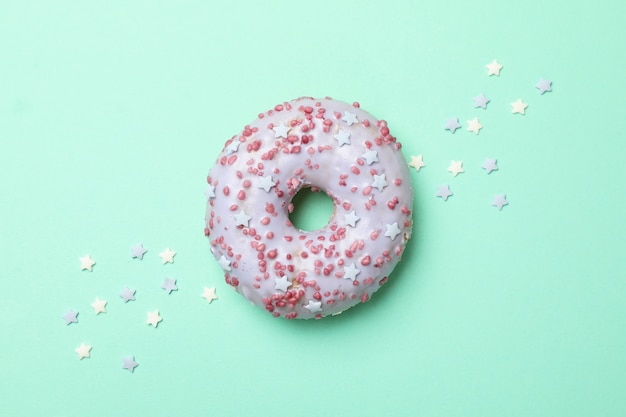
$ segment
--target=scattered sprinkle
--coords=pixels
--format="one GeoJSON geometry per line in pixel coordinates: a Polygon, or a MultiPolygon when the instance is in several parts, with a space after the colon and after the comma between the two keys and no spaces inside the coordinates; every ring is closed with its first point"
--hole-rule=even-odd
{"type": "Polygon", "coordinates": [[[223,270],[228,272],[229,271],[233,270],[232,269],[230,266],[231,262],[222,255],[218,262],[218,263],[223,270]]]}
{"type": "Polygon", "coordinates": [[[453,195],[453,194],[449,188],[449,185],[444,185],[442,186],[438,186],[438,190],[436,194],[437,197],[441,197],[444,201],[447,201],[448,197],[453,195]]]}
{"type": "Polygon", "coordinates": [[[365,159],[367,164],[370,165],[375,162],[379,162],[377,154],[378,155],[377,151],[371,150],[369,150],[360,156],[365,159]]]}
{"type": "Polygon", "coordinates": [[[133,259],[138,258],[136,259],[142,260],[144,255],[147,251],[146,248],[145,250],[140,242],[138,245],[132,247],[131,250],[131,258],[133,259]]]}
{"type": "Polygon", "coordinates": [[[283,124],[276,125],[273,129],[275,133],[275,138],[281,138],[281,137],[286,139],[288,137],[288,133],[290,129],[291,128],[283,124]]]}
{"type": "Polygon", "coordinates": [[[92,345],[87,345],[83,342],[79,347],[75,349],[75,351],[78,355],[80,361],[84,358],[90,358],[90,350],[92,349],[92,345]]]}
{"type": "Polygon", "coordinates": [[[356,224],[360,219],[361,218],[356,215],[354,210],[351,211],[351,212],[346,215],[345,216],[345,223],[354,228],[356,224]]]}
{"type": "Polygon", "coordinates": [[[356,280],[356,276],[360,273],[360,270],[356,268],[354,261],[352,264],[344,268],[344,274],[343,278],[345,279],[349,279],[354,282],[356,280]]]}
{"type": "Polygon", "coordinates": [[[479,96],[473,97],[474,104],[474,108],[479,108],[486,109],[487,105],[490,101],[490,99],[485,96],[481,93],[479,96]]]}
{"type": "Polygon", "coordinates": [[[127,287],[125,287],[119,294],[125,304],[129,301],[135,301],[135,296],[136,290],[132,289],[132,290],[127,287]]]}
{"type": "Polygon", "coordinates": [[[456,130],[461,127],[460,123],[459,122],[458,117],[454,118],[450,118],[446,120],[445,130],[449,130],[451,133],[455,133],[456,130]]]}
{"type": "Polygon", "coordinates": [[[176,285],[176,279],[164,278],[164,281],[161,287],[163,289],[167,292],[168,296],[173,291],[178,290],[177,286],[176,285]]]}
{"type": "Polygon", "coordinates": [[[271,188],[275,186],[275,183],[272,179],[271,175],[267,175],[269,176],[261,177],[261,178],[258,184],[258,188],[262,188],[265,192],[269,192],[271,188]]]}
{"type": "Polygon", "coordinates": [[[164,251],[159,254],[159,255],[162,259],[162,263],[164,264],[169,263],[173,263],[175,259],[173,259],[176,254],[176,252],[172,251],[168,248],[167,247],[164,251]]]}
{"type": "Polygon", "coordinates": [[[476,118],[467,121],[468,125],[468,129],[467,130],[472,132],[478,135],[480,129],[484,128],[483,127],[478,120],[477,116],[476,118]]]}
{"type": "Polygon", "coordinates": [[[292,282],[288,280],[287,276],[283,276],[281,277],[275,278],[275,289],[282,291],[286,293],[288,289],[292,284],[292,282]]]}
{"type": "Polygon", "coordinates": [[[156,328],[161,321],[163,320],[161,316],[159,314],[158,310],[153,311],[155,312],[148,312],[147,314],[147,318],[146,323],[153,326],[153,328],[156,328]]]}
{"type": "Polygon", "coordinates": [[[373,188],[377,188],[379,192],[382,192],[385,187],[389,185],[388,184],[386,180],[386,174],[379,175],[373,174],[374,180],[372,186],[373,188]]]}
{"type": "Polygon", "coordinates": [[[215,292],[215,287],[207,288],[209,287],[204,287],[204,290],[201,296],[203,298],[210,304],[212,301],[218,299],[215,292]]]}
{"type": "Polygon", "coordinates": [[[461,161],[456,161],[452,160],[450,165],[447,170],[452,173],[455,178],[459,173],[461,173],[465,172],[462,166],[463,162],[461,161]]]}
{"type": "Polygon", "coordinates": [[[215,198],[216,194],[215,193],[215,186],[208,184],[205,189],[204,194],[207,200],[207,201],[213,198],[215,198]]]}
{"type": "Polygon", "coordinates": [[[490,173],[495,170],[498,170],[497,161],[496,159],[486,158],[486,159],[482,166],[481,167],[487,171],[487,174],[491,174],[490,173]]]}
{"type": "Polygon", "coordinates": [[[411,155],[411,161],[408,165],[412,167],[418,172],[422,167],[426,166],[426,165],[423,160],[423,156],[421,155],[415,156],[411,155]]]}
{"type": "Polygon", "coordinates": [[[106,313],[106,309],[105,307],[107,303],[107,301],[99,299],[97,296],[95,300],[91,305],[96,315],[100,314],[101,313],[106,313]]]}
{"type": "Polygon", "coordinates": [[[347,144],[351,144],[350,139],[351,133],[340,129],[339,132],[334,135],[333,138],[338,141],[338,144],[340,147],[347,144]]]}
{"type": "Polygon", "coordinates": [[[523,99],[518,99],[517,101],[510,103],[512,107],[512,113],[516,114],[517,113],[524,115],[525,114],[525,110],[528,106],[529,105],[525,103],[521,100],[523,99]]]}
{"type": "Polygon", "coordinates": [[[398,226],[398,225],[397,221],[392,224],[386,224],[387,229],[384,235],[392,240],[395,240],[396,236],[401,233],[401,231],[398,226]]]}
{"type": "Polygon", "coordinates": [[[491,63],[486,65],[486,68],[488,68],[488,74],[486,75],[490,76],[493,75],[498,76],[500,75],[500,71],[503,67],[503,65],[499,64],[496,59],[491,63]]]}
{"type": "Polygon", "coordinates": [[[133,373],[135,368],[139,365],[135,360],[134,356],[131,356],[123,358],[123,369],[126,369],[133,373]]]}
{"type": "Polygon", "coordinates": [[[66,325],[68,325],[72,323],[78,323],[77,316],[79,313],[70,309],[68,309],[68,311],[62,316],[66,323],[66,325]]]}
{"type": "Polygon", "coordinates": [[[235,225],[238,226],[248,227],[250,219],[253,217],[249,216],[243,209],[236,215],[234,215],[235,221],[235,225]]]}
{"type": "Polygon", "coordinates": [[[307,309],[312,313],[322,312],[321,302],[317,301],[309,300],[307,305],[306,305],[303,307],[307,309]]]}
{"type": "Polygon", "coordinates": [[[552,81],[541,78],[539,82],[534,86],[538,89],[539,89],[540,94],[542,95],[546,92],[551,92],[552,90],[552,86],[551,88],[552,81]]]}
{"type": "Polygon", "coordinates": [[[83,257],[79,258],[81,265],[81,271],[83,270],[87,270],[91,272],[92,272],[93,265],[95,265],[96,261],[92,260],[89,254],[88,254],[83,257]]]}
{"type": "Polygon", "coordinates": [[[229,156],[237,152],[238,149],[241,143],[239,140],[233,140],[225,149],[227,155],[229,156]]]}
{"type": "Polygon", "coordinates": [[[341,120],[347,123],[348,126],[351,126],[353,124],[358,123],[358,121],[356,116],[357,115],[347,111],[344,111],[344,114],[341,120]]]}
{"type": "Polygon", "coordinates": [[[508,202],[505,194],[499,194],[494,196],[494,199],[491,205],[497,207],[501,211],[503,206],[508,205],[508,202]]]}

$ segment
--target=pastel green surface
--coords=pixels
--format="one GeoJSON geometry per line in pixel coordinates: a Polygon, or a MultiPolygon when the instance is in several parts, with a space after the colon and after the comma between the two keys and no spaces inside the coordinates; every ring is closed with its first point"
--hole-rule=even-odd
{"type": "Polygon", "coordinates": [[[625,7],[623,2],[523,1],[255,2],[153,1],[4,1],[0,2],[0,137],[1,197],[0,244],[0,416],[259,416],[278,415],[301,416],[623,416],[626,412],[626,286],[624,247],[626,198],[624,183],[625,7]],[[360,102],[364,109],[388,121],[406,156],[422,154],[427,166],[411,175],[416,193],[414,237],[388,284],[369,303],[332,318],[311,322],[278,320],[248,303],[225,284],[203,233],[205,176],[226,139],[275,104],[306,94],[360,102]],[[137,289],[137,301],[124,304],[117,294],[126,285],[137,289]],[[446,118],[458,116],[464,127],[453,135],[443,129],[446,118]],[[146,312],[158,309],[164,319],[156,329],[145,324],[146,312]],[[521,98],[529,104],[525,116],[511,114],[509,103],[521,98]],[[88,253],[97,261],[92,272],[80,271],[78,258],[88,253]],[[482,92],[491,99],[487,111],[473,108],[472,97],[482,92]],[[96,296],[108,300],[107,313],[96,316],[90,306],[96,296]],[[142,261],[130,259],[130,247],[140,242],[149,250],[142,261]],[[449,184],[454,194],[446,203],[435,197],[437,185],[449,184]],[[200,296],[204,286],[215,286],[219,299],[208,305],[200,296]],[[553,80],[553,92],[540,95],[534,87],[541,77],[553,80]],[[465,121],[477,116],[485,128],[476,136],[466,130],[465,121]],[[157,254],[167,247],[177,252],[174,264],[162,265],[157,254]],[[485,65],[495,59],[504,65],[500,77],[488,77],[485,65]],[[499,211],[490,205],[495,193],[506,193],[510,204],[499,211]],[[69,307],[79,311],[79,323],[66,326],[61,316],[69,307]],[[160,287],[164,277],[176,278],[179,289],[168,296],[160,287]],[[488,175],[480,167],[486,157],[497,158],[500,169],[488,175]],[[454,178],[446,170],[452,159],[464,162],[465,172],[454,178]],[[122,357],[134,354],[139,366],[132,374],[122,368],[122,357]],[[74,350],[82,342],[92,345],[91,358],[79,360],[74,350]]]}

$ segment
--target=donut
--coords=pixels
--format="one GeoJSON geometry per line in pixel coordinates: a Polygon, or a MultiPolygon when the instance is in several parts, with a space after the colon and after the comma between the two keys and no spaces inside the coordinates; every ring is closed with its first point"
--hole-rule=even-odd
{"type": "Polygon", "coordinates": [[[350,104],[328,98],[303,97],[274,106],[226,142],[207,178],[207,201],[204,233],[209,239],[211,251],[224,272],[225,281],[253,304],[260,306],[276,317],[307,319],[336,315],[357,304],[365,302],[384,284],[399,261],[412,232],[413,190],[407,165],[401,151],[401,144],[390,133],[386,122],[375,118],[356,103],[350,104]],[[299,191],[307,187],[324,192],[333,200],[333,213],[326,227],[311,231],[300,230],[291,223],[289,215],[294,209],[292,200],[299,191]]]}

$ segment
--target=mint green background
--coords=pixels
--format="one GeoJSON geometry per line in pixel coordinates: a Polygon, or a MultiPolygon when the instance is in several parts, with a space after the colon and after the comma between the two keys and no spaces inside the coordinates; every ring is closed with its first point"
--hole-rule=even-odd
{"type": "Polygon", "coordinates": [[[384,416],[622,416],[626,414],[626,320],[624,142],[626,9],[623,2],[523,1],[255,2],[151,1],[1,1],[0,6],[0,235],[0,414],[4,416],[269,416],[384,416]],[[277,320],[248,303],[225,284],[202,233],[205,177],[224,141],[273,104],[303,95],[324,96],[361,103],[362,107],[386,121],[404,145],[405,156],[423,154],[427,167],[411,174],[415,189],[415,232],[402,261],[385,287],[369,303],[332,318],[311,322],[277,320]],[[443,129],[446,118],[456,116],[464,123],[477,115],[484,127],[478,137],[464,130],[452,135],[443,129]],[[126,285],[137,288],[137,301],[124,305],[116,294],[126,285]],[[164,319],[156,330],[145,324],[146,311],[159,308],[164,319]],[[80,272],[78,258],[89,252],[97,262],[92,273],[80,272]],[[471,97],[483,92],[492,100],[487,111],[473,109],[471,97]],[[121,357],[134,354],[140,365],[132,375],[121,368],[121,357]],[[504,66],[500,77],[487,77],[484,65],[497,58],[504,66]],[[540,96],[534,86],[541,76],[553,80],[554,91],[540,96]],[[178,279],[179,291],[168,296],[159,287],[166,276],[178,279]],[[96,295],[109,301],[106,314],[95,316],[90,306],[96,295]],[[501,169],[487,176],[480,167],[486,157],[497,157],[501,169]],[[437,185],[448,183],[455,194],[445,203],[434,196],[437,185]],[[149,251],[141,262],[130,259],[130,246],[142,242],[149,251]],[[92,358],[79,361],[74,350],[82,342],[93,344],[92,358]],[[529,106],[525,116],[511,114],[509,103],[521,97],[529,106]],[[463,160],[466,172],[454,178],[446,171],[451,159],[463,160]],[[200,296],[203,286],[216,286],[219,299],[208,305],[200,296]],[[158,253],[168,246],[178,253],[172,265],[161,265],[158,253]],[[69,307],[80,311],[78,324],[65,326],[61,316],[69,307]],[[494,194],[505,192],[510,203],[501,212],[490,205],[494,194]]]}

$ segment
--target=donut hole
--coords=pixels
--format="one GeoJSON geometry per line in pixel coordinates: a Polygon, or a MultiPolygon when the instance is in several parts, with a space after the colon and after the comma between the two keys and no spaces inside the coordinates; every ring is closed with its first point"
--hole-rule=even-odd
{"type": "Polygon", "coordinates": [[[289,215],[290,222],[297,228],[303,231],[309,232],[321,229],[328,225],[334,212],[334,201],[322,190],[315,187],[306,187],[299,190],[295,195],[291,202],[293,209],[289,215]]]}

